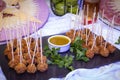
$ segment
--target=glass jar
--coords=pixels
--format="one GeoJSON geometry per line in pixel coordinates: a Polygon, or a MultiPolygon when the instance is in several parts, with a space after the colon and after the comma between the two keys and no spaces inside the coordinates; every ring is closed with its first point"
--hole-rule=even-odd
{"type": "Polygon", "coordinates": [[[61,16],[67,13],[74,13],[75,14],[77,10],[78,6],[78,0],[50,0],[51,8],[54,14],[59,15],[57,16],[61,16]]]}

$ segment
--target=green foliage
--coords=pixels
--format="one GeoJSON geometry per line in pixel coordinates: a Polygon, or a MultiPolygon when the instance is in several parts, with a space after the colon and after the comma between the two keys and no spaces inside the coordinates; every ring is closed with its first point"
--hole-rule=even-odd
{"type": "Polygon", "coordinates": [[[56,48],[52,48],[52,50],[49,49],[47,45],[44,49],[44,53],[47,57],[51,57],[50,58],[48,61],[49,64],[54,64],[59,65],[57,66],[61,68],[64,67],[68,69],[73,70],[74,70],[72,66],[71,66],[73,62],[73,56],[71,55],[66,54],[65,56],[61,56],[58,52],[59,48],[55,49],[56,48]]]}
{"type": "Polygon", "coordinates": [[[115,43],[116,44],[120,44],[120,35],[118,39],[115,43]]]}
{"type": "Polygon", "coordinates": [[[89,60],[89,58],[87,58],[85,54],[87,49],[82,47],[82,45],[84,41],[83,40],[82,41],[80,37],[76,37],[75,40],[71,45],[70,50],[72,53],[76,53],[75,57],[77,61],[78,60],[82,60],[86,62],[90,61],[89,60]]]}

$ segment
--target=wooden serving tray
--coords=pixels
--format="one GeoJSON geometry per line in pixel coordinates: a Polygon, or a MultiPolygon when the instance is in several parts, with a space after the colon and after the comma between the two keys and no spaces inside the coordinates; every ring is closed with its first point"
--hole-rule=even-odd
{"type": "MultiPolygon", "coordinates": [[[[8,79],[6,80],[47,80],[52,77],[59,77],[57,78],[65,77],[70,71],[70,70],[63,68],[58,68],[58,66],[54,65],[49,65],[49,66],[48,70],[44,72],[40,72],[38,71],[34,74],[30,74],[26,72],[22,74],[17,74],[16,71],[10,68],[9,68],[8,64],[8,60],[6,56],[3,54],[5,53],[3,53],[6,46],[6,44],[2,45],[0,45],[0,65],[6,78],[8,79]]],[[[75,69],[82,68],[87,68],[92,69],[90,68],[95,68],[106,65],[112,63],[120,61],[120,50],[117,49],[113,52],[115,53],[112,53],[106,58],[99,55],[95,55],[93,59],[92,59],[88,62],[87,63],[82,61],[78,61],[74,60],[73,66],[75,69]]],[[[49,36],[47,37],[43,37],[43,49],[46,44],[47,46],[47,40],[49,36]]],[[[65,53],[62,54],[72,54],[69,51],[65,53]]]]}

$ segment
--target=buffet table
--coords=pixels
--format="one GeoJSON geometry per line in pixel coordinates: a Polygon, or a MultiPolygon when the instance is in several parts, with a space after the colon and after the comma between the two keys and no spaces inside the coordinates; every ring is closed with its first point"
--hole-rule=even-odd
{"type": "MultiPolygon", "coordinates": [[[[49,80],[47,79],[54,80],[63,80],[63,79],[70,71],[64,68],[59,68],[55,65],[49,65],[49,69],[45,72],[41,73],[42,72],[38,72],[34,74],[30,74],[26,73],[22,74],[16,74],[14,70],[8,68],[10,67],[4,65],[8,64],[7,63],[7,60],[5,60],[5,56],[3,55],[2,55],[6,45],[4,44],[2,45],[0,45],[0,50],[1,54],[0,55],[1,60],[6,61],[4,62],[0,61],[0,65],[6,67],[2,67],[2,69],[0,71],[0,80],[33,80],[49,80]]],[[[120,49],[120,45],[115,45],[114,43],[116,42],[120,35],[120,31],[115,29],[113,29],[113,33],[112,34],[114,35],[114,39],[112,38],[109,39],[109,42],[114,45],[117,49],[114,53],[107,58],[106,58],[99,56],[95,56],[91,61],[87,63],[79,61],[74,61],[73,65],[75,66],[75,69],[81,69],[80,71],[82,71],[82,69],[89,69],[88,71],[89,71],[88,73],[94,73],[99,70],[99,73],[101,70],[101,73],[105,71],[109,68],[108,72],[113,75],[112,71],[117,70],[117,76],[120,75],[120,49]],[[112,68],[110,64],[114,65],[112,66],[112,68]],[[110,65],[107,67],[105,66],[110,65]]],[[[61,16],[55,16],[52,12],[50,8],[49,1],[50,0],[46,0],[47,5],[48,3],[50,14],[49,12],[49,17],[46,23],[42,28],[41,30],[42,30],[43,41],[43,45],[47,45],[47,43],[46,43],[49,36],[56,34],[62,34],[66,32],[72,28],[73,26],[73,22],[75,19],[75,15],[69,13],[65,15],[60,17],[61,16]]],[[[105,24],[100,20],[95,24],[100,24],[103,28],[103,34],[102,34],[105,39],[106,39],[107,29],[110,27],[106,24],[105,24]]],[[[94,80],[91,78],[86,79],[83,77],[87,77],[91,74],[85,74],[87,76],[82,76],[81,74],[83,80],[94,80]]],[[[85,26],[91,29],[92,24],[85,26]]],[[[40,35],[40,31],[38,29],[38,36],[40,35]]],[[[108,75],[107,77],[105,76],[105,78],[110,77],[112,75],[108,75]]],[[[96,79],[95,78],[93,79],[95,80],[99,80],[97,76],[96,79]]],[[[30,35],[33,37],[35,37],[35,34],[30,35]]],[[[87,70],[81,73],[87,73],[87,71],[87,70]]],[[[111,80],[115,80],[117,79],[111,78],[111,80]]],[[[96,30],[94,33],[98,34],[96,30]]],[[[100,75],[103,76],[103,78],[105,73],[103,74],[100,75]]],[[[76,78],[72,79],[71,77],[71,80],[74,80],[76,78]]],[[[95,75],[99,75],[100,74],[97,74],[95,75]]],[[[67,79],[65,80],[69,80],[70,79],[67,79]]],[[[119,80],[120,78],[120,77],[118,78],[119,80]]],[[[80,79],[76,79],[77,80],[79,80],[80,79]]],[[[78,75],[77,77],[79,78],[78,75]]],[[[93,75],[95,74],[92,74],[93,75]]]]}

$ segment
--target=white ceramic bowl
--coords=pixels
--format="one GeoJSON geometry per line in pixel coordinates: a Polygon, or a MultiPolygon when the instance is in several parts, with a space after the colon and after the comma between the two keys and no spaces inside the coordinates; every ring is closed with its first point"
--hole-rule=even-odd
{"type": "Polygon", "coordinates": [[[62,52],[65,52],[68,51],[70,48],[71,39],[68,37],[64,35],[55,35],[48,38],[48,45],[51,50],[52,48],[60,48],[60,49],[58,52],[62,53],[62,52]],[[63,43],[59,43],[60,41],[63,41],[63,43]],[[60,44],[57,44],[53,42],[56,42],[60,44]],[[64,40],[64,41],[63,40],[64,40]]]}

